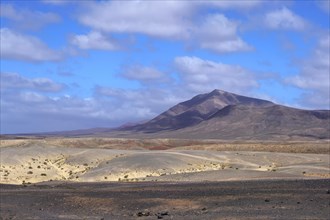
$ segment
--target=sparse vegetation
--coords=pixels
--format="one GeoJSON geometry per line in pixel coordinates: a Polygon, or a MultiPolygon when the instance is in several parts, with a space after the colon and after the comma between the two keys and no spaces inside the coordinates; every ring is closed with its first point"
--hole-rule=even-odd
{"type": "MultiPolygon", "coordinates": [[[[223,147],[234,146],[232,143],[226,144],[210,144],[206,144],[186,146],[175,149],[176,154],[171,151],[160,151],[155,154],[151,151],[146,154],[142,151],[137,154],[133,151],[128,154],[128,158],[135,163],[135,160],[144,166],[143,170],[139,168],[131,169],[126,169],[125,164],[126,158],[121,158],[122,154],[116,155],[122,159],[114,159],[117,152],[115,150],[109,154],[101,155],[98,151],[95,157],[90,157],[84,153],[75,158],[75,153],[72,159],[68,153],[61,155],[52,153],[48,160],[44,159],[47,155],[42,155],[35,160],[28,158],[25,160],[18,159],[25,163],[14,164],[8,163],[0,169],[1,178],[4,183],[8,183],[12,182],[20,184],[23,178],[29,179],[34,176],[33,181],[42,181],[46,179],[41,177],[50,176],[57,180],[61,180],[63,175],[63,180],[75,181],[80,178],[84,181],[91,176],[90,169],[98,171],[100,167],[101,173],[97,174],[97,180],[115,180],[129,182],[151,180],[161,176],[160,180],[166,180],[171,179],[173,174],[177,174],[174,179],[181,178],[179,174],[197,173],[195,174],[181,175],[188,178],[203,175],[196,172],[212,172],[217,170],[226,169],[223,173],[224,179],[237,169],[240,173],[251,170],[262,172],[276,172],[280,174],[289,169],[287,173],[291,173],[291,169],[297,174],[302,175],[306,178],[313,176],[324,177],[330,174],[325,174],[324,169],[311,172],[301,167],[297,168],[280,169],[282,167],[294,164],[296,159],[298,164],[303,164],[303,156],[295,156],[291,161],[282,159],[282,155],[271,156],[271,153],[255,152],[239,152],[241,146],[247,146],[242,143],[235,142],[235,146],[236,151],[222,152],[213,151],[209,154],[208,149],[215,149],[217,145],[220,149],[223,147]],[[112,164],[113,160],[117,163],[123,163],[123,169],[119,172],[111,166],[105,166],[105,164],[112,164]],[[155,162],[154,165],[149,163],[143,164],[140,155],[146,158],[159,159],[160,163],[155,162]],[[198,151],[191,152],[189,149],[206,150],[199,154],[198,151]],[[170,160],[163,163],[164,158],[170,160]],[[180,156],[187,153],[188,157],[180,156]],[[302,161],[298,163],[298,160],[302,161]],[[34,160],[36,164],[33,164],[34,160]]],[[[316,167],[327,163],[328,159],[322,155],[316,155],[312,157],[318,164],[316,167]]],[[[146,145],[134,140],[131,144],[142,148],[146,145]]],[[[80,149],[71,148],[68,152],[78,152],[80,149]]],[[[149,140],[151,142],[166,142],[163,140],[149,140]]],[[[294,143],[287,148],[297,145],[294,143]]],[[[278,143],[272,143],[276,147],[278,143]]],[[[259,145],[255,145],[256,151],[259,145]]],[[[287,158],[291,156],[283,154],[287,158]]],[[[58,141],[63,141],[59,137],[58,141]]],[[[79,143],[81,138],[77,138],[79,143]]],[[[282,147],[281,151],[287,147],[282,147]]],[[[207,178],[212,178],[210,174],[207,178]]],[[[278,175],[275,173],[271,176],[278,175]]],[[[217,176],[218,179],[223,177],[217,176]]],[[[118,148],[122,148],[121,144],[118,148]]],[[[171,147],[171,144],[166,145],[171,147]]],[[[215,176],[218,175],[215,171],[215,176]]],[[[246,174],[242,173],[243,177],[246,174]]]]}

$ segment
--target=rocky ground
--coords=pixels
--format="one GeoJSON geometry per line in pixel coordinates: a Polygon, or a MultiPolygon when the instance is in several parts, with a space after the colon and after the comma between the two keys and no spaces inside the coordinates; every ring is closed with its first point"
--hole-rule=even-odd
{"type": "Polygon", "coordinates": [[[114,219],[330,219],[330,179],[317,180],[279,180],[204,182],[195,183],[161,182],[155,183],[151,182],[137,183],[68,183],[54,182],[46,184],[34,184],[26,186],[1,185],[1,219],[83,219],[101,220],[114,219]]]}

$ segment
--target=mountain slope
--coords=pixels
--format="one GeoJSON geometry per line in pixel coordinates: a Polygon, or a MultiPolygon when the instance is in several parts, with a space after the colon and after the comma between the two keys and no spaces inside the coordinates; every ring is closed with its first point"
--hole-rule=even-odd
{"type": "Polygon", "coordinates": [[[177,131],[177,135],[188,138],[188,137],[232,139],[256,139],[260,140],[275,139],[329,139],[330,133],[330,111],[317,111],[301,110],[278,105],[267,106],[230,105],[216,112],[213,116],[197,125],[177,131]]]}
{"type": "Polygon", "coordinates": [[[269,101],[262,100],[238,95],[219,90],[215,90],[210,93],[196,96],[190,100],[180,103],[161,114],[155,118],[143,124],[126,128],[122,130],[127,132],[136,136],[140,135],[150,137],[177,138],[219,139],[234,140],[295,140],[318,139],[330,139],[330,110],[304,110],[292,108],[275,104],[269,101]]]}
{"type": "Polygon", "coordinates": [[[242,104],[249,106],[269,106],[274,104],[271,102],[259,99],[251,98],[234,94],[219,90],[215,90],[210,93],[198,95],[191,99],[187,101],[178,104],[146,123],[138,126],[134,126],[128,129],[136,131],[150,132],[150,133],[162,131],[167,130],[176,130],[195,125],[207,119],[212,115],[221,109],[229,105],[242,104]]]}

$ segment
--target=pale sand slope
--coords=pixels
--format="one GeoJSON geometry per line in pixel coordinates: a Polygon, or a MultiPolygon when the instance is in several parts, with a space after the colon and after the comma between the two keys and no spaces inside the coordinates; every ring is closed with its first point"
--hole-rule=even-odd
{"type": "Polygon", "coordinates": [[[39,143],[25,146],[1,148],[1,156],[0,183],[18,184],[27,183],[33,183],[52,180],[89,182],[104,181],[174,181],[217,181],[239,179],[270,178],[330,178],[329,158],[328,154],[300,154],[242,151],[238,152],[220,151],[180,150],[153,151],[143,150],[126,150],[61,147],[55,146],[45,146],[39,143]]]}

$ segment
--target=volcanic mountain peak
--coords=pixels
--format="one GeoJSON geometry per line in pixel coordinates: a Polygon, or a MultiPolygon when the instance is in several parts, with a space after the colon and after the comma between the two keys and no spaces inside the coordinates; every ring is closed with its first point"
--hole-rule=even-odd
{"type": "Polygon", "coordinates": [[[236,105],[238,104],[252,106],[267,106],[274,105],[274,103],[268,101],[239,95],[227,92],[220,90],[213,90],[212,92],[204,94],[198,95],[187,101],[178,104],[158,116],[150,121],[142,125],[131,127],[135,130],[143,130],[149,132],[154,132],[164,130],[174,130],[195,125],[208,118],[220,110],[229,105],[236,105]]]}
{"type": "Polygon", "coordinates": [[[124,131],[139,134],[170,138],[202,138],[240,140],[247,140],[256,139],[261,140],[288,139],[292,140],[319,139],[330,139],[330,110],[319,111],[303,110],[275,104],[269,101],[243,96],[219,90],[213,90],[212,92],[205,94],[198,95],[187,101],[178,104],[146,123],[124,129],[124,131]]]}
{"type": "Polygon", "coordinates": [[[146,123],[131,127],[123,130],[137,134],[149,135],[170,138],[205,138],[228,139],[235,140],[242,139],[246,140],[255,139],[266,140],[281,139],[329,139],[330,129],[329,125],[330,121],[330,111],[317,111],[303,110],[275,104],[269,101],[243,96],[219,90],[213,90],[212,92],[205,94],[198,95],[187,101],[178,104],[146,123]]]}
{"type": "Polygon", "coordinates": [[[187,111],[197,111],[203,115],[209,115],[219,110],[228,105],[242,104],[253,105],[272,105],[273,103],[269,101],[253,98],[248,97],[235,94],[216,89],[209,93],[198,95],[187,101],[179,103],[162,114],[173,116],[179,115],[187,111]]]}

